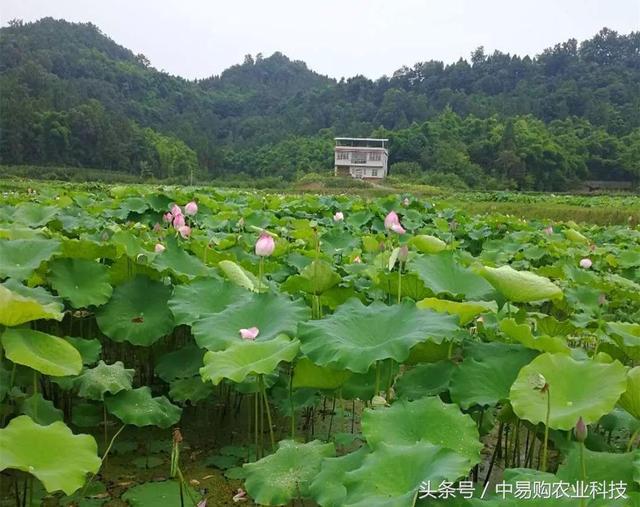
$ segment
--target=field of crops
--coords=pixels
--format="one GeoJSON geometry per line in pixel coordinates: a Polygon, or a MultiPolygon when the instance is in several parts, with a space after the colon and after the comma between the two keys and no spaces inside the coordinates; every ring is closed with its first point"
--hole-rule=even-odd
{"type": "Polygon", "coordinates": [[[384,197],[289,195],[153,186],[64,186],[40,183],[34,188],[4,186],[0,206],[0,478],[1,505],[157,506],[280,505],[387,507],[420,505],[457,506],[640,506],[640,231],[637,222],[606,226],[538,221],[495,214],[474,216],[432,201],[401,194],[384,197]]]}

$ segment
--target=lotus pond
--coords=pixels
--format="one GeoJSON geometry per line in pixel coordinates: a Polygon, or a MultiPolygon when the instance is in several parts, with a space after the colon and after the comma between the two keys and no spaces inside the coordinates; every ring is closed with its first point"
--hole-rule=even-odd
{"type": "Polygon", "coordinates": [[[470,216],[462,210],[406,195],[383,197],[284,195],[197,188],[138,186],[75,186],[38,183],[37,189],[5,187],[0,204],[0,479],[1,505],[158,506],[278,505],[361,506],[640,506],[640,229],[632,224],[608,226],[526,220],[498,214],[470,216]]]}

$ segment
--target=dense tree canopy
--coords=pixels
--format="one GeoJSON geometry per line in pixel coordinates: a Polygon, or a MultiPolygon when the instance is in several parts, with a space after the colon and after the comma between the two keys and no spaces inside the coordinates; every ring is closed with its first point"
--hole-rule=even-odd
{"type": "Polygon", "coordinates": [[[606,28],[582,44],[573,39],[556,45],[533,58],[498,52],[488,55],[481,48],[450,66],[438,61],[421,62],[374,81],[361,76],[337,81],[310,71],[303,62],[292,61],[282,54],[247,56],[244,62],[208,79],[189,81],[155,70],[143,55],[136,55],[112,41],[91,23],[79,24],[47,18],[33,23],[13,22],[0,30],[0,161],[5,164],[49,164],[99,168],[160,177],[191,175],[210,177],[242,172],[252,176],[277,175],[288,179],[309,171],[328,171],[332,164],[332,135],[364,136],[383,134],[391,138],[390,160],[400,172],[429,177],[448,176],[472,186],[487,184],[520,188],[565,189],[584,179],[638,180],[640,176],[640,31],[622,35],[606,28]]]}

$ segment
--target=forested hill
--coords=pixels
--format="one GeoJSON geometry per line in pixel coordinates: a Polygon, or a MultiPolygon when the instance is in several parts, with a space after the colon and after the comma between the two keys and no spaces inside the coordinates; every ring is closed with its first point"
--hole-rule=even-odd
{"type": "Polygon", "coordinates": [[[605,28],[590,40],[562,42],[534,57],[512,55],[498,51],[488,55],[479,47],[470,57],[449,65],[436,61],[421,62],[374,81],[361,76],[338,81],[311,71],[304,62],[292,61],[282,54],[251,56],[217,76],[191,82],[153,69],[146,58],[118,45],[95,26],[45,18],[35,23],[12,22],[0,30],[0,161],[4,164],[42,164],[93,167],[161,177],[187,175],[194,169],[201,178],[241,172],[254,176],[273,175],[291,178],[309,171],[328,171],[332,164],[331,138],[335,135],[359,136],[386,135],[391,138],[391,162],[399,173],[411,174],[414,178],[450,180],[460,184],[562,190],[583,179],[638,179],[640,175],[640,32],[622,35],[605,28]]]}

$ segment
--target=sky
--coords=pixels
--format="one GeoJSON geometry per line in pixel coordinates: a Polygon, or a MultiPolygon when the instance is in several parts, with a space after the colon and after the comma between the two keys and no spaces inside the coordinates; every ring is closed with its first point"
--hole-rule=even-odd
{"type": "Polygon", "coordinates": [[[349,77],[361,74],[373,79],[390,74],[402,66],[433,59],[451,63],[462,57],[467,58],[476,47],[484,46],[486,54],[498,50],[523,56],[539,54],[543,49],[571,38],[582,40],[591,37],[605,26],[622,33],[640,30],[640,0],[314,0],[150,0],[3,0],[0,9],[0,24],[5,25],[13,18],[32,21],[48,16],[81,22],[92,22],[117,43],[147,57],[155,68],[190,79],[203,78],[221,73],[225,68],[243,61],[244,55],[262,53],[265,57],[278,50],[293,59],[305,61],[311,69],[334,78],[349,77]]]}

